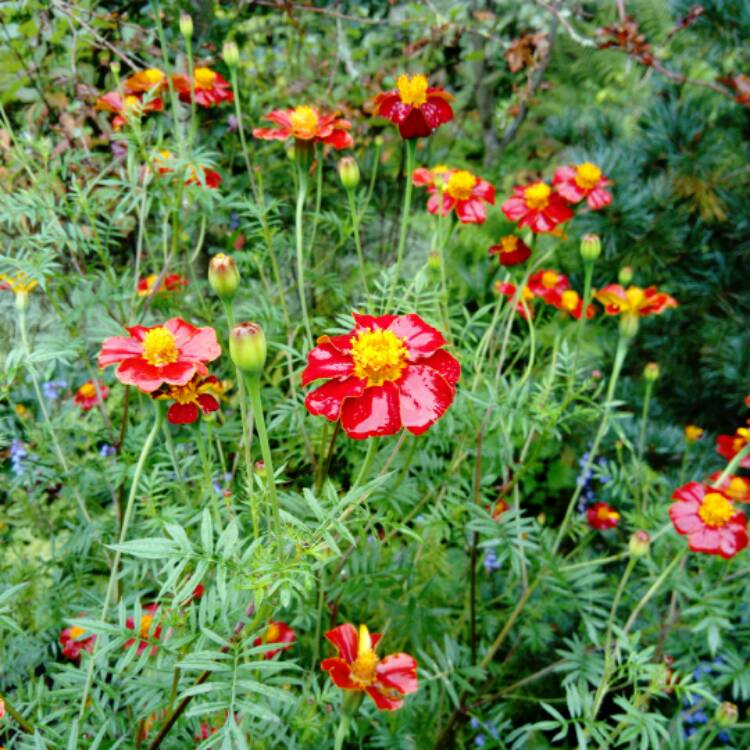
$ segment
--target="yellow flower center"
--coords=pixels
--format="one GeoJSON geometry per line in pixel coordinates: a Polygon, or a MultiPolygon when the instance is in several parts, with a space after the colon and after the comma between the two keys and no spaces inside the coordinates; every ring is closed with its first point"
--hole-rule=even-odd
{"type": "Polygon", "coordinates": [[[123,104],[124,114],[138,113],[141,107],[141,103],[139,98],[133,95],[129,95],[125,97],[123,104]]]}
{"type": "Polygon", "coordinates": [[[630,314],[637,315],[640,309],[643,305],[645,301],[645,294],[644,290],[638,287],[629,287],[626,291],[627,303],[624,307],[623,311],[630,314]]]}
{"type": "Polygon", "coordinates": [[[141,76],[145,81],[153,86],[154,85],[160,84],[165,80],[165,76],[164,72],[159,69],[150,68],[142,71],[141,76]]]}
{"type": "Polygon", "coordinates": [[[366,687],[370,685],[375,681],[376,673],[376,668],[379,660],[372,646],[372,641],[368,630],[365,625],[360,625],[357,656],[351,667],[351,673],[352,679],[359,683],[362,687],[366,687]]]}
{"type": "Polygon", "coordinates": [[[196,88],[205,89],[211,89],[217,74],[209,68],[200,67],[195,69],[194,74],[194,84],[196,88]]]}
{"type": "Polygon", "coordinates": [[[576,173],[574,180],[580,189],[589,190],[594,188],[599,182],[602,176],[601,168],[590,162],[585,162],[577,166],[576,173]]]}
{"type": "Polygon", "coordinates": [[[561,296],[561,304],[562,308],[570,312],[574,311],[577,307],[579,303],[579,296],[577,292],[573,290],[565,290],[561,296]]]}
{"type": "Polygon", "coordinates": [[[730,481],[728,486],[726,492],[732,499],[739,500],[744,500],[748,495],[748,486],[744,479],[740,477],[733,477],[730,481]]]}
{"type": "Polygon", "coordinates": [[[179,358],[179,352],[176,345],[174,337],[171,332],[164,327],[160,326],[149,330],[144,337],[143,342],[143,357],[149,364],[159,367],[167,365],[176,362],[179,358]]]}
{"type": "Polygon", "coordinates": [[[477,178],[471,173],[465,170],[458,170],[451,175],[445,188],[447,193],[456,200],[467,200],[471,195],[473,189],[477,183],[477,178]]]}
{"type": "Polygon", "coordinates": [[[30,291],[37,286],[38,282],[30,278],[23,272],[19,272],[14,276],[0,274],[0,287],[5,284],[15,293],[21,293],[30,291]]]}
{"type": "Polygon", "coordinates": [[[183,386],[170,386],[168,393],[164,394],[164,398],[169,398],[180,404],[187,404],[196,402],[198,396],[204,390],[198,384],[198,379],[194,378],[183,386]]]}
{"type": "Polygon", "coordinates": [[[547,207],[549,203],[549,198],[552,192],[550,186],[543,182],[537,182],[526,188],[524,194],[527,207],[534,210],[541,210],[547,207]]]}
{"type": "Polygon", "coordinates": [[[597,516],[599,520],[604,521],[611,520],[616,521],[620,519],[620,514],[616,511],[614,511],[609,508],[605,506],[597,509],[597,516]]]}
{"type": "Polygon", "coordinates": [[[549,289],[554,288],[558,282],[560,277],[556,272],[552,271],[545,271],[542,275],[541,281],[543,286],[549,289]]]}
{"type": "Polygon", "coordinates": [[[524,286],[522,292],[522,296],[523,300],[529,302],[533,300],[535,296],[532,290],[528,286],[524,286]]]}
{"type": "Polygon", "coordinates": [[[86,383],[79,388],[79,393],[82,397],[87,398],[91,398],[96,396],[96,387],[91,383],[86,383]]]}
{"type": "Polygon", "coordinates": [[[386,330],[360,331],[352,342],[352,356],[355,365],[353,374],[358,378],[366,379],[368,386],[382,385],[385,381],[395,381],[400,377],[403,370],[409,353],[403,340],[398,338],[392,331],[386,330]]]}
{"type": "Polygon", "coordinates": [[[722,527],[735,515],[735,510],[733,505],[724,495],[714,492],[710,492],[704,497],[698,512],[698,514],[707,526],[715,528],[722,527]]]}
{"type": "Polygon", "coordinates": [[[408,75],[402,74],[397,81],[397,86],[400,98],[403,104],[419,107],[423,106],[427,100],[427,94],[428,82],[426,76],[419,74],[409,77],[408,75]]]}
{"type": "Polygon", "coordinates": [[[303,105],[295,108],[291,114],[290,119],[294,136],[308,139],[314,136],[319,121],[319,117],[316,111],[311,107],[307,105],[303,105]]]}
{"type": "Polygon", "coordinates": [[[140,636],[143,638],[147,638],[149,634],[153,620],[153,616],[148,614],[143,614],[141,618],[139,628],[140,636]]]}
{"type": "Polygon", "coordinates": [[[267,643],[273,643],[278,642],[280,635],[280,630],[279,626],[275,623],[271,623],[268,627],[265,635],[264,642],[267,643]]]}
{"type": "Polygon", "coordinates": [[[501,238],[500,245],[501,253],[510,253],[514,252],[517,248],[518,242],[518,238],[513,235],[509,235],[501,238]]]}
{"type": "Polygon", "coordinates": [[[86,633],[85,629],[78,626],[72,626],[69,631],[69,635],[71,639],[76,640],[78,639],[86,633]]]}

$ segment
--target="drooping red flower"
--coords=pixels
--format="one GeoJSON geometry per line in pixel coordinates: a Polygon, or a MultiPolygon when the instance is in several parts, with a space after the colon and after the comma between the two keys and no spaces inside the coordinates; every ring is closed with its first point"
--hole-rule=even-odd
{"type": "Polygon", "coordinates": [[[112,121],[113,130],[118,131],[131,119],[140,119],[145,113],[163,110],[163,102],[159,97],[145,100],[138,96],[130,94],[124,96],[118,92],[109,92],[96,100],[95,106],[97,110],[109,112],[116,114],[112,121]]]}
{"type": "Polygon", "coordinates": [[[450,102],[455,98],[441,87],[429,87],[427,77],[421,74],[410,77],[404,74],[398,77],[396,89],[379,93],[374,100],[374,115],[385,117],[398,126],[401,137],[407,140],[431,135],[439,126],[453,120],[453,112],[450,102]]]}
{"type": "MultiPolygon", "coordinates": [[[[123,648],[129,648],[138,642],[137,653],[139,655],[150,646],[150,640],[159,640],[162,628],[160,624],[153,626],[154,619],[159,609],[159,604],[153,603],[143,607],[141,616],[137,629],[133,617],[126,618],[126,628],[134,631],[138,630],[138,638],[131,638],[124,643],[123,648]]],[[[158,646],[154,644],[151,648],[151,656],[155,655],[158,650],[158,646]]]]}
{"type": "Polygon", "coordinates": [[[163,385],[156,391],[151,394],[154,398],[174,401],[167,411],[167,420],[173,424],[191,424],[198,420],[201,414],[206,414],[219,410],[219,403],[213,394],[219,382],[215,375],[204,376],[196,374],[186,385],[163,385]]]}
{"type": "Polygon", "coordinates": [[[527,244],[519,237],[515,235],[505,235],[499,241],[499,243],[491,246],[488,251],[490,255],[497,255],[499,264],[503,266],[511,266],[523,263],[531,256],[531,250],[527,244]]]}
{"type": "Polygon", "coordinates": [[[326,632],[325,637],[333,644],[337,651],[337,656],[328,658],[322,661],[321,668],[328,672],[335,685],[345,690],[364,691],[373,699],[377,707],[382,710],[396,710],[403,705],[403,696],[414,692],[418,689],[417,662],[413,657],[404,653],[395,653],[380,659],[374,651],[381,637],[378,633],[370,634],[366,625],[360,625],[359,632],[352,624],[346,623],[326,632]]]}
{"type": "Polygon", "coordinates": [[[605,530],[613,528],[617,526],[621,518],[620,513],[614,508],[606,502],[596,502],[587,509],[586,514],[587,520],[590,526],[597,530],[605,530]]]}
{"type": "MultiPolygon", "coordinates": [[[[734,435],[718,435],[716,439],[716,451],[729,462],[750,442],[750,427],[738,427],[734,435]]],[[[742,459],[739,465],[743,468],[750,468],[750,454],[742,459]]],[[[750,419],[747,424],[750,425],[750,419]]]]}
{"type": "Polygon", "coordinates": [[[612,183],[602,174],[601,168],[590,162],[584,162],[575,166],[564,166],[557,169],[553,179],[553,185],[559,194],[566,200],[574,204],[586,199],[588,206],[593,210],[598,210],[612,203],[612,194],[604,188],[612,183]]]}
{"type": "MultiPolygon", "coordinates": [[[[205,67],[196,67],[193,74],[193,85],[195,92],[195,100],[196,104],[205,108],[211,108],[226,102],[231,103],[234,97],[230,83],[217,72],[205,67]]],[[[184,74],[176,74],[172,76],[173,85],[179,96],[180,100],[186,103],[191,103],[191,84],[189,76],[184,74]]]]}
{"type": "Polygon", "coordinates": [[[461,369],[458,361],[443,348],[446,342],[441,333],[428,325],[417,314],[373,316],[354,314],[355,328],[345,335],[319,337],[317,346],[308,353],[307,366],[302,375],[302,384],[306,385],[315,380],[326,378],[327,382],[307,395],[305,403],[309,413],[323,416],[333,422],[339,421],[348,436],[356,439],[393,434],[404,428],[414,434],[421,434],[443,415],[453,401],[461,369]]]}
{"type": "Polygon", "coordinates": [[[285,644],[279,648],[264,652],[264,659],[271,659],[282,651],[291,648],[296,640],[296,633],[294,629],[282,621],[269,621],[266,632],[260,637],[256,638],[253,642],[253,646],[259,646],[271,643],[285,644]]]}
{"type": "Polygon", "coordinates": [[[137,295],[140,297],[147,297],[153,295],[155,288],[158,293],[178,291],[189,284],[188,280],[180,275],[180,274],[167,274],[163,279],[161,284],[158,283],[159,279],[159,274],[152,274],[139,280],[137,288],[137,295]]]}
{"type": "Polygon", "coordinates": [[[627,290],[619,284],[611,284],[594,293],[595,298],[605,306],[605,312],[610,315],[620,315],[636,317],[642,317],[662,313],[665,309],[677,307],[677,301],[669,295],[663,292],[659,292],[655,286],[644,289],[630,285],[627,290]]]}
{"type": "Polygon", "coordinates": [[[552,231],[560,224],[572,218],[573,212],[560,194],[552,189],[548,184],[542,181],[538,181],[524,186],[516,186],[512,196],[503,203],[501,207],[502,211],[509,220],[517,223],[519,227],[527,226],[535,233],[548,233],[552,231]]]}
{"type": "Polygon", "coordinates": [[[147,327],[139,325],[127,328],[129,336],[115,336],[105,340],[97,358],[100,369],[117,363],[116,377],[124,384],[137,386],[142,392],[151,393],[164,384],[179,386],[184,386],[197,374],[204,376],[208,374],[206,363],[217,358],[222,353],[214,329],[209,327],[195,327],[179,318],[172,318],[162,325],[147,327]]]}
{"type": "Polygon", "coordinates": [[[427,210],[432,214],[446,216],[454,209],[460,222],[464,224],[476,223],[481,225],[486,219],[486,209],[485,204],[494,205],[495,199],[495,190],[492,184],[466,170],[458,170],[439,166],[432,169],[420,168],[413,171],[412,180],[414,185],[427,188],[430,197],[427,204],[427,210]]]}
{"type": "Polygon", "coordinates": [[[108,387],[98,380],[95,382],[90,379],[78,388],[73,398],[75,404],[80,407],[82,411],[90,411],[97,403],[100,396],[103,402],[107,397],[109,392],[108,387]]]}
{"type": "Polygon", "coordinates": [[[167,79],[165,74],[162,70],[154,68],[150,68],[138,72],[125,79],[123,85],[123,89],[126,94],[143,94],[149,92],[159,91],[167,86],[167,79]]]}
{"type": "MultiPolygon", "coordinates": [[[[222,183],[222,178],[220,174],[210,168],[190,163],[186,169],[186,174],[185,185],[195,185],[204,186],[211,189],[216,189],[222,183]]],[[[159,174],[169,174],[175,171],[172,164],[174,157],[171,151],[163,150],[154,158],[154,164],[159,174]]]]}
{"type": "Polygon", "coordinates": [[[93,650],[97,635],[86,635],[86,630],[76,625],[72,625],[62,630],[59,637],[59,641],[62,647],[62,655],[72,661],[78,661],[80,657],[80,653],[85,650],[90,654],[93,650]]]}
{"type": "MultiPolygon", "coordinates": [[[[750,503],[750,478],[734,475],[728,475],[718,487],[723,493],[733,501],[737,502],[750,503]]],[[[715,484],[721,476],[722,471],[715,471],[709,478],[711,485],[715,484]]]]}
{"type": "MultiPolygon", "coordinates": [[[[524,319],[533,318],[533,309],[530,304],[536,297],[527,284],[525,285],[519,298],[516,304],[516,312],[524,319]]],[[[510,282],[497,281],[494,286],[496,293],[503,295],[510,300],[515,298],[517,290],[517,286],[510,282]]]]}
{"type": "Polygon", "coordinates": [[[679,533],[688,537],[689,546],[692,551],[719,555],[728,560],[747,546],[748,542],[747,527],[747,520],[744,514],[736,509],[729,498],[721,490],[696,482],[690,482],[675,491],[672,497],[674,501],[669,509],[669,514],[675,529],[679,533]]]}
{"type": "Polygon", "coordinates": [[[327,144],[338,150],[353,147],[353,139],[349,131],[352,127],[349,121],[334,114],[321,114],[319,110],[307,105],[302,105],[295,108],[274,110],[263,117],[272,122],[277,127],[269,128],[254,128],[253,135],[257,138],[265,140],[287,140],[291,138],[301,141],[327,144]]]}

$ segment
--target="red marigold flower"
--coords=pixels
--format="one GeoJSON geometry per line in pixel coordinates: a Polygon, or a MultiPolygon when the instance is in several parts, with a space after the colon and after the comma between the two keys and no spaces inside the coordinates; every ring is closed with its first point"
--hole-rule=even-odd
{"type": "Polygon", "coordinates": [[[426,187],[430,196],[426,209],[432,214],[446,216],[454,209],[460,222],[466,224],[472,223],[481,224],[486,220],[486,203],[494,206],[495,198],[494,186],[486,180],[477,177],[467,170],[457,170],[440,166],[432,169],[420,168],[414,170],[412,177],[413,185],[426,187]]]}
{"type": "Polygon", "coordinates": [[[535,297],[539,297],[549,304],[556,304],[563,292],[570,289],[570,283],[568,277],[552,269],[541,270],[531,275],[528,280],[528,287],[535,297]]]}
{"type": "Polygon", "coordinates": [[[163,385],[156,391],[152,393],[153,397],[159,399],[170,399],[174,401],[167,411],[167,420],[173,424],[191,424],[198,420],[201,413],[206,414],[219,410],[219,404],[213,393],[219,381],[214,375],[205,377],[197,374],[187,383],[183,385],[163,385]]]}
{"type": "Polygon", "coordinates": [[[380,659],[374,651],[381,637],[378,633],[370,633],[365,625],[360,625],[359,632],[352,624],[346,623],[326,632],[325,636],[335,647],[338,655],[322,661],[321,668],[328,672],[335,685],[345,690],[364,691],[373,699],[377,707],[382,710],[396,710],[403,705],[403,696],[414,692],[418,689],[417,662],[413,657],[404,653],[395,653],[380,659]]]}
{"type": "MultiPolygon", "coordinates": [[[[559,309],[571,315],[574,319],[579,320],[583,313],[583,300],[575,290],[568,289],[562,292],[554,304],[559,309]]],[[[594,305],[588,304],[586,311],[586,318],[591,320],[594,316],[596,311],[594,305]]]]}
{"type": "Polygon", "coordinates": [[[80,407],[84,411],[90,411],[97,403],[100,395],[102,402],[107,398],[109,391],[108,387],[98,380],[96,382],[90,379],[78,388],[74,396],[74,403],[80,407]]]}
{"type": "Polygon", "coordinates": [[[144,101],[138,96],[129,94],[123,97],[119,92],[110,92],[97,99],[95,107],[99,110],[115,113],[112,124],[115,131],[119,130],[132,118],[140,118],[144,113],[163,110],[163,102],[159,97],[144,101]]]}
{"type": "Polygon", "coordinates": [[[157,91],[163,89],[167,83],[166,75],[162,70],[154,68],[150,68],[138,72],[124,80],[123,89],[126,94],[140,94],[148,92],[157,91]]]}
{"type": "Polygon", "coordinates": [[[453,400],[461,371],[458,361],[443,348],[446,342],[441,333],[428,325],[417,314],[373,316],[354,314],[355,328],[345,335],[319,337],[317,346],[310,351],[302,378],[303,385],[325,377],[330,380],[307,395],[304,403],[311,414],[324,416],[330,421],[339,421],[348,435],[355,439],[394,434],[404,427],[413,434],[422,434],[445,413],[453,400]]]}
{"type": "Polygon", "coordinates": [[[528,185],[515,187],[513,195],[502,204],[501,208],[506,217],[511,221],[517,222],[519,227],[527,226],[535,233],[550,233],[560,224],[569,220],[573,216],[573,212],[559,193],[555,191],[546,183],[541,180],[528,185]]]}
{"type": "MultiPolygon", "coordinates": [[[[195,91],[195,103],[205,108],[210,108],[226,102],[232,102],[234,97],[230,83],[217,72],[205,67],[196,67],[193,74],[193,87],[195,91]]],[[[186,103],[191,103],[191,83],[189,77],[183,74],[176,74],[172,76],[173,85],[179,96],[180,100],[186,103]]]]}
{"type": "Polygon", "coordinates": [[[605,312],[610,315],[621,315],[639,317],[659,314],[667,308],[677,308],[677,301],[669,295],[658,291],[656,287],[642,288],[631,286],[626,290],[619,284],[611,284],[594,293],[595,298],[605,306],[605,312]]]}
{"type": "Polygon", "coordinates": [[[617,510],[607,503],[603,502],[596,502],[586,510],[586,514],[589,525],[596,530],[605,530],[613,528],[617,526],[620,520],[621,516],[617,510]]]}
{"type": "MultiPolygon", "coordinates": [[[[738,502],[746,502],[750,503],[750,478],[743,477],[735,475],[728,475],[718,488],[732,500],[738,502]]],[[[709,479],[711,484],[715,485],[722,473],[720,470],[712,473],[709,479]]]]}
{"type": "Polygon", "coordinates": [[[161,284],[157,285],[159,278],[159,274],[152,274],[139,280],[137,288],[137,295],[141,297],[151,296],[155,289],[159,292],[168,292],[177,291],[189,284],[188,280],[179,274],[169,274],[164,277],[161,284]]]}
{"type": "Polygon", "coordinates": [[[515,235],[505,235],[500,239],[499,243],[491,246],[488,251],[490,255],[496,254],[500,265],[505,266],[510,266],[524,263],[531,255],[531,250],[521,238],[515,235]]]}
{"type": "Polygon", "coordinates": [[[341,118],[336,114],[322,115],[317,108],[306,105],[302,105],[294,108],[273,110],[263,117],[277,126],[272,128],[254,128],[253,135],[257,138],[267,140],[287,140],[292,137],[296,140],[327,144],[338,150],[353,147],[353,139],[349,131],[352,126],[348,120],[341,118]]]}
{"type": "Polygon", "coordinates": [[[269,621],[266,632],[260,637],[256,638],[253,642],[253,646],[259,646],[271,643],[280,644],[286,644],[277,649],[273,649],[264,653],[264,659],[271,659],[283,650],[288,650],[296,640],[296,633],[294,629],[282,621],[269,621]]]}
{"type": "Polygon", "coordinates": [[[68,659],[72,661],[78,661],[80,657],[80,653],[84,650],[90,653],[92,652],[96,639],[96,635],[92,635],[86,636],[86,631],[78,625],[72,625],[62,630],[59,637],[59,641],[62,647],[62,654],[68,659]]]}
{"type": "MultiPolygon", "coordinates": [[[[153,603],[143,607],[141,616],[137,629],[133,617],[126,618],[126,628],[133,631],[138,630],[139,639],[134,638],[127,640],[122,647],[128,648],[134,645],[138,640],[137,654],[140,655],[145,649],[149,647],[149,639],[159,640],[161,633],[161,625],[159,624],[152,628],[154,619],[159,609],[159,604],[153,603]]],[[[158,649],[157,645],[151,646],[151,656],[155,655],[158,649]]]]}
{"type": "MultiPolygon", "coordinates": [[[[530,305],[535,296],[527,284],[523,289],[521,297],[516,304],[516,311],[523,319],[533,318],[533,310],[530,305]],[[524,307],[524,301],[526,304],[524,307]]],[[[516,285],[510,282],[503,282],[499,281],[495,283],[494,289],[497,293],[505,296],[511,300],[515,297],[517,289],[516,285]]]]}
{"type": "Polygon", "coordinates": [[[222,353],[214,329],[209,327],[195,327],[179,318],[172,318],[162,325],[147,327],[139,325],[127,328],[129,336],[114,336],[105,340],[98,356],[99,367],[104,368],[117,363],[116,377],[124,384],[137,386],[142,392],[151,393],[164,384],[184,386],[197,374],[204,376],[208,374],[206,363],[217,358],[222,353]]]}
{"type": "Polygon", "coordinates": [[[748,542],[747,527],[747,519],[742,511],[737,511],[732,503],[722,491],[697,482],[690,482],[675,491],[672,497],[675,502],[669,507],[669,514],[676,531],[680,534],[688,536],[689,547],[692,551],[719,555],[728,560],[747,546],[748,542]]]}
{"type": "Polygon", "coordinates": [[[598,210],[612,203],[612,194],[604,188],[612,183],[602,174],[601,168],[590,162],[584,162],[575,166],[564,166],[557,169],[553,179],[553,185],[559,194],[566,200],[572,203],[578,203],[585,198],[591,210],[598,210]]]}
{"type": "MultiPolygon", "coordinates": [[[[736,430],[734,435],[718,435],[716,439],[716,451],[729,462],[750,442],[750,427],[741,427],[736,430]]],[[[746,455],[740,462],[740,467],[745,468],[750,468],[750,455],[746,455]]],[[[747,424],[750,425],[750,419],[747,424]]]]}
{"type": "Polygon", "coordinates": [[[455,98],[441,87],[429,87],[427,77],[421,74],[410,77],[404,74],[397,79],[397,89],[379,93],[374,99],[374,108],[375,114],[386,118],[398,126],[401,138],[410,139],[429,136],[441,125],[453,120],[453,112],[450,102],[455,98]]]}

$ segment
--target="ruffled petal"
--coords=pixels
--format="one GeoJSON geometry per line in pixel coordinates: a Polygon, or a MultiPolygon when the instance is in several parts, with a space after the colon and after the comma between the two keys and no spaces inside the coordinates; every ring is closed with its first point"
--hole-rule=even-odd
{"type": "Polygon", "coordinates": [[[196,331],[182,344],[178,339],[178,335],[181,337],[184,333],[184,329],[180,329],[180,333],[175,335],[176,342],[180,350],[180,356],[205,362],[212,361],[221,355],[221,347],[218,343],[214,329],[210,327],[203,327],[194,330],[196,331]]]}
{"type": "Polygon", "coordinates": [[[116,372],[116,376],[121,383],[128,385],[134,385],[142,391],[148,393],[152,392],[159,388],[164,381],[160,373],[159,368],[152,366],[141,357],[134,357],[121,362],[116,372]]]}
{"type": "Polygon", "coordinates": [[[437,350],[445,345],[446,341],[440,332],[426,323],[417,315],[412,313],[407,315],[395,316],[387,326],[395,335],[404,340],[412,361],[415,361],[430,356],[437,350]]]}
{"type": "MultiPolygon", "coordinates": [[[[409,106],[409,112],[398,124],[401,137],[407,140],[431,135],[434,129],[426,120],[423,113],[423,109],[409,106]]],[[[392,121],[397,122],[393,117],[392,121]]]]}
{"type": "Polygon", "coordinates": [[[391,315],[373,316],[364,314],[352,313],[356,325],[356,329],[379,329],[384,330],[390,327],[392,322],[399,316],[391,315]]]}
{"type": "Polygon", "coordinates": [[[312,415],[323,416],[330,421],[338,421],[341,415],[342,406],[345,399],[359,399],[365,392],[365,381],[355,377],[351,377],[343,380],[334,379],[330,380],[308,394],[305,399],[305,406],[312,415]]]}
{"type": "Polygon", "coordinates": [[[722,533],[717,529],[711,528],[704,526],[703,528],[689,535],[688,540],[690,549],[696,552],[701,552],[711,554],[715,554],[719,553],[722,543],[722,533]]]}
{"type": "Polygon", "coordinates": [[[344,402],[341,411],[341,424],[348,436],[354,439],[363,439],[370,437],[394,434],[400,430],[402,425],[400,414],[398,390],[393,382],[386,382],[382,385],[365,388],[362,396],[358,398],[347,398],[344,402]]]}
{"type": "Polygon", "coordinates": [[[414,365],[409,363],[398,383],[399,399],[401,417],[404,427],[416,435],[422,434],[443,415],[451,404],[455,395],[455,389],[438,371],[422,364],[414,365]]]}
{"type": "Polygon", "coordinates": [[[598,210],[612,203],[612,196],[610,192],[601,188],[597,187],[590,192],[587,198],[587,203],[592,210],[598,210]]]}
{"type": "Polygon", "coordinates": [[[329,135],[318,139],[323,143],[329,145],[338,150],[352,147],[354,143],[351,134],[344,130],[340,129],[336,129],[329,135]]]}
{"type": "Polygon", "coordinates": [[[324,342],[313,348],[309,353],[307,359],[307,366],[302,374],[302,385],[304,386],[317,379],[326,378],[345,377],[351,375],[355,366],[351,356],[343,354],[332,343],[324,342]]]}
{"type": "Polygon", "coordinates": [[[204,393],[199,395],[196,400],[199,406],[204,414],[210,413],[219,410],[219,404],[217,399],[208,393],[204,393]]]}

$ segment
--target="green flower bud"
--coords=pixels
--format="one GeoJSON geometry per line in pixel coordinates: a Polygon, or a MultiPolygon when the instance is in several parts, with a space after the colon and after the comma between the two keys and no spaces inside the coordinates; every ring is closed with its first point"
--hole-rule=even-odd
{"type": "Polygon", "coordinates": [[[580,245],[580,254],[583,260],[590,262],[594,261],[601,255],[601,241],[598,235],[594,234],[585,234],[581,240],[580,245]]]}
{"type": "Polygon", "coordinates": [[[184,13],[180,15],[179,22],[179,30],[183,37],[187,38],[191,38],[194,30],[192,17],[188,14],[184,13]]]}
{"type": "Polygon", "coordinates": [[[441,266],[441,261],[439,252],[432,250],[428,255],[427,260],[427,264],[430,269],[435,270],[439,270],[441,266]]]}
{"type": "Polygon", "coordinates": [[[356,160],[350,156],[346,156],[341,158],[338,164],[338,173],[343,187],[348,190],[352,190],[356,188],[360,181],[360,171],[356,160]]]}
{"type": "Polygon", "coordinates": [[[648,362],[644,368],[643,374],[646,381],[653,382],[657,380],[660,376],[660,369],[658,363],[652,362],[648,362]]]}
{"type": "Polygon", "coordinates": [[[231,41],[225,41],[223,47],[222,53],[225,64],[229,67],[232,68],[238,65],[239,61],[239,51],[235,42],[231,41]]]}
{"type": "Polygon", "coordinates": [[[649,533],[643,530],[636,530],[631,536],[629,542],[629,551],[632,556],[637,557],[643,557],[649,553],[651,539],[649,533]]]}
{"type": "Polygon", "coordinates": [[[111,62],[110,67],[111,72],[116,76],[119,76],[121,69],[121,65],[119,61],[115,60],[115,61],[111,62]]]}
{"type": "Polygon", "coordinates": [[[634,337],[637,333],[639,325],[639,316],[636,314],[623,314],[620,318],[620,324],[619,329],[622,336],[629,339],[634,337]]]}
{"type": "Polygon", "coordinates": [[[624,286],[628,286],[632,282],[633,276],[633,270],[630,266],[625,266],[620,269],[618,276],[618,282],[624,286]]]}
{"type": "Polygon", "coordinates": [[[235,326],[230,333],[229,342],[230,356],[236,367],[246,375],[259,376],[263,369],[266,360],[267,346],[264,332],[260,325],[252,322],[244,322],[235,326]]]}
{"type": "Polygon", "coordinates": [[[214,292],[224,301],[230,301],[234,296],[238,288],[240,281],[240,274],[233,258],[223,253],[219,253],[213,256],[209,264],[208,277],[209,283],[214,292]]]}
{"type": "Polygon", "coordinates": [[[727,702],[722,702],[717,708],[714,715],[714,719],[719,726],[723,728],[728,728],[734,726],[738,720],[738,708],[735,703],[727,702]]]}

